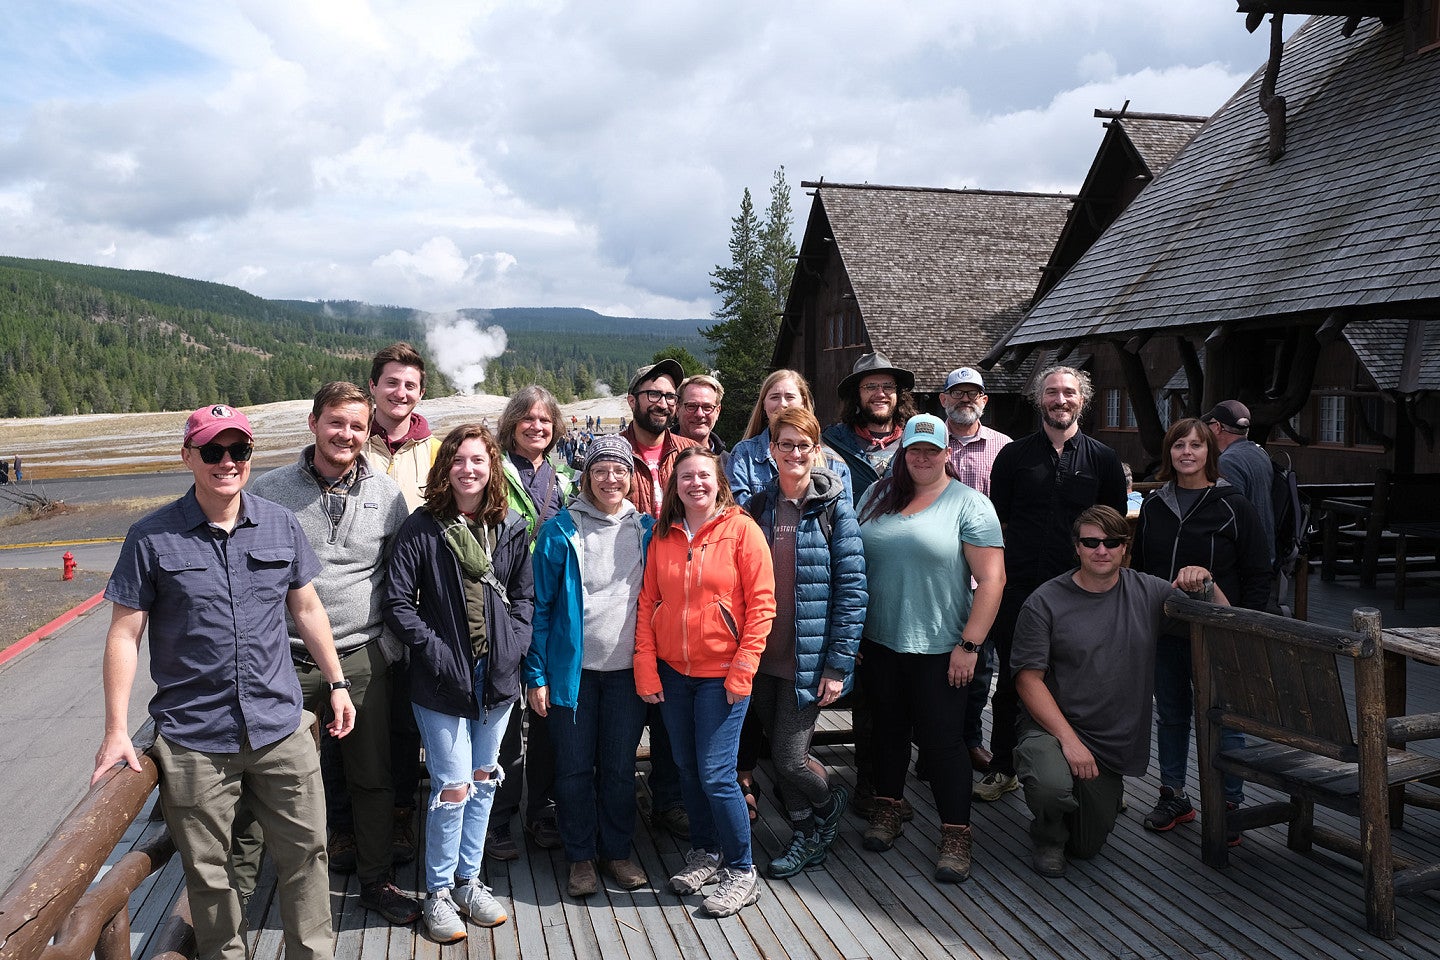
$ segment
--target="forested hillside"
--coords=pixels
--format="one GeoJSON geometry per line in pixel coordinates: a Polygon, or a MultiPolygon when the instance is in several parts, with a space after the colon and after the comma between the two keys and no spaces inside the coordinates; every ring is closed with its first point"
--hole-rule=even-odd
{"type": "MultiPolygon", "coordinates": [[[[0,256],[0,417],[187,409],[216,397],[240,405],[309,397],[321,383],[337,379],[364,380],[372,353],[393,340],[410,339],[428,356],[423,324],[413,310],[354,303],[325,304],[264,300],[233,287],[153,273],[0,256]]],[[[538,309],[507,319],[499,310],[486,322],[507,326],[508,352],[491,365],[486,391],[501,394],[535,380],[551,387],[564,400],[594,395],[598,379],[622,391],[631,371],[669,341],[703,351],[693,323],[610,318],[580,310],[589,317],[546,321],[547,311],[538,309]],[[687,335],[668,339],[660,335],[669,328],[687,335]]],[[[438,374],[431,377],[430,395],[449,392],[449,384],[438,374]]]]}

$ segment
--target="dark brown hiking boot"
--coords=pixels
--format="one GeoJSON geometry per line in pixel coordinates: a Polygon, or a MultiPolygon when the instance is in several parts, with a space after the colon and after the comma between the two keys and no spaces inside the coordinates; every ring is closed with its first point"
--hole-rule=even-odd
{"type": "Polygon", "coordinates": [[[869,824],[863,834],[863,847],[874,852],[889,850],[903,830],[903,822],[901,812],[901,802],[893,799],[875,796],[869,819],[869,824]]]}
{"type": "Polygon", "coordinates": [[[955,884],[969,879],[971,864],[972,833],[969,825],[942,825],[936,868],[934,875],[935,881],[955,884]]]}

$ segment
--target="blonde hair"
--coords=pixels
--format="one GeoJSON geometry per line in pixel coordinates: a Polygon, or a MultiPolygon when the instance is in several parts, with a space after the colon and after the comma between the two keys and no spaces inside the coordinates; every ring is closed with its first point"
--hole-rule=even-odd
{"type": "Polygon", "coordinates": [[[812,392],[804,376],[795,370],[781,369],[771,373],[762,383],[756,403],[742,439],[748,439],[757,435],[768,426],[768,418],[764,409],[764,401],[766,396],[776,384],[787,379],[795,381],[797,391],[801,396],[802,405],[807,410],[813,411],[814,405],[812,392]]]}

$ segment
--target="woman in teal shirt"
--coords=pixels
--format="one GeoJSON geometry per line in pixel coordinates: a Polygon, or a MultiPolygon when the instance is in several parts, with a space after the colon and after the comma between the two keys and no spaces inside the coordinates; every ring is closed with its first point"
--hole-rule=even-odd
{"type": "Polygon", "coordinates": [[[875,712],[873,737],[876,801],[864,839],[866,850],[887,851],[902,830],[901,803],[913,739],[926,757],[941,827],[935,879],[958,883],[969,877],[971,837],[969,824],[972,771],[963,732],[968,685],[974,674],[978,652],[998,609],[1004,583],[1003,538],[996,513],[987,497],[959,482],[948,462],[946,423],[924,413],[908,420],[902,439],[903,454],[893,461],[892,473],[868,489],[859,506],[870,598],[861,650],[859,673],[873,702],[887,707],[875,712]]]}

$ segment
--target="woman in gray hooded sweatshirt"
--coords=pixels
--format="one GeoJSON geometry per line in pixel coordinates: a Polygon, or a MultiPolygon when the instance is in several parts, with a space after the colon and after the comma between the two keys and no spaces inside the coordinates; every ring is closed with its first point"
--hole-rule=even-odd
{"type": "Polygon", "coordinates": [[[548,719],[556,757],[555,797],[560,834],[569,866],[567,893],[578,898],[598,891],[596,864],[626,890],[645,885],[646,873],[630,858],[635,822],[634,784],[635,756],[646,715],[646,706],[636,693],[632,664],[637,606],[652,518],[638,511],[628,499],[632,477],[633,452],[627,440],[617,435],[603,435],[593,440],[585,457],[578,498],[541,527],[533,553],[536,599],[532,644],[522,666],[530,710],[548,719]]]}

